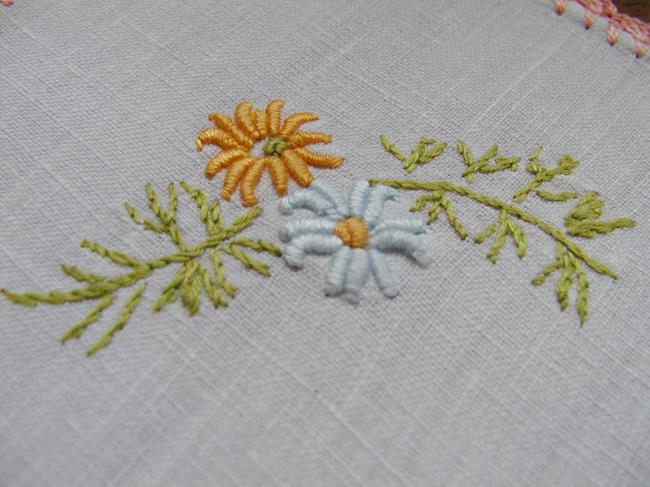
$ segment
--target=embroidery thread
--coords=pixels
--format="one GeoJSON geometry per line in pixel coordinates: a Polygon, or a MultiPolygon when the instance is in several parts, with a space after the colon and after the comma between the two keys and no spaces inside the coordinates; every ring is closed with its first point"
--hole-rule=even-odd
{"type": "MultiPolygon", "coordinates": [[[[587,192],[566,215],[564,221],[566,233],[513,203],[523,202],[533,190],[543,201],[559,203],[579,198],[578,193],[572,192],[553,193],[537,188],[559,175],[569,175],[580,164],[568,155],[562,156],[556,167],[549,169],[541,165],[539,158],[542,147],[537,147],[530,156],[526,169],[534,178],[515,192],[512,203],[475,192],[468,187],[441,180],[426,181],[408,180],[371,179],[369,183],[373,186],[381,185],[403,190],[419,190],[427,193],[418,197],[411,208],[411,212],[419,212],[430,203],[427,223],[432,224],[444,209],[449,224],[463,241],[467,238],[468,232],[457,217],[452,201],[445,195],[452,194],[467,198],[498,211],[497,222],[487,226],[474,237],[474,243],[482,244],[493,235],[494,240],[486,256],[493,263],[497,262],[500,252],[508,238],[512,239],[520,259],[527,255],[528,241],[524,228],[517,222],[522,222],[535,226],[555,240],[557,244],[555,261],[547,266],[533,279],[532,284],[539,286],[553,273],[561,271],[556,287],[556,296],[562,310],[569,306],[569,290],[575,285],[577,295],[575,305],[581,324],[585,324],[588,314],[588,294],[589,282],[583,266],[587,267],[596,273],[616,279],[616,275],[610,267],[592,257],[570,237],[592,238],[624,228],[633,228],[636,222],[629,218],[618,218],[605,221],[601,219],[605,203],[596,192],[587,192]]],[[[498,148],[494,146],[475,162],[466,145],[461,142],[458,147],[468,169],[461,175],[471,182],[471,175],[481,172],[481,168],[502,166],[515,171],[519,158],[504,158],[500,164],[497,158],[498,148]],[[496,163],[492,166],[485,166],[494,157],[496,163]]]]}
{"type": "Polygon", "coordinates": [[[619,13],[614,3],[610,0],[555,0],[555,9],[557,14],[561,15],[565,13],[568,3],[573,2],[579,4],[584,10],[583,22],[586,29],[590,29],[596,17],[604,19],[608,24],[607,35],[607,39],[610,45],[614,45],[618,41],[619,33],[624,32],[628,33],[635,40],[635,54],[637,58],[643,57],[647,52],[647,50],[650,45],[650,24],[634,17],[624,14],[619,13]]]}
{"type": "MultiPolygon", "coordinates": [[[[519,203],[525,200],[531,192],[535,190],[544,183],[551,181],[558,175],[570,175],[577,166],[578,168],[579,162],[567,155],[563,155],[555,168],[549,169],[541,165],[539,161],[539,156],[543,147],[539,146],[529,155],[529,163],[526,167],[527,172],[533,175],[533,179],[528,183],[517,190],[513,197],[513,201],[519,203]]],[[[551,197],[550,199],[554,201],[559,199],[551,197]]],[[[547,196],[548,193],[541,193],[547,196]]],[[[560,197],[559,201],[563,201],[560,197]]]]}
{"type": "Polygon", "coordinates": [[[284,251],[285,261],[294,268],[302,269],[306,254],[331,255],[326,281],[325,294],[329,296],[344,295],[351,303],[358,303],[362,289],[371,273],[384,296],[392,298],[399,294],[399,285],[389,266],[384,252],[397,252],[405,254],[424,267],[433,260],[427,251],[423,236],[427,231],[424,220],[416,218],[387,219],[383,217],[383,208],[386,202],[397,200],[397,192],[386,186],[371,187],[366,181],[356,182],[346,199],[335,187],[316,179],[308,189],[301,190],[281,200],[281,210],[287,215],[298,209],[305,209],[315,214],[315,218],[302,219],[288,223],[280,229],[280,239],[287,244],[284,251]]]}
{"type": "MultiPolygon", "coordinates": [[[[278,195],[286,195],[289,175],[305,188],[281,199],[280,210],[287,215],[297,210],[308,210],[315,216],[290,222],[280,228],[279,237],[286,245],[284,253],[273,243],[240,236],[263,211],[256,206],[227,225],[223,222],[219,200],[209,201],[206,194],[182,181],[179,186],[196,205],[207,238],[193,246],[186,243],[176,222],[178,200],[176,184],[168,185],[166,208],[150,184],[144,186],[149,208],[154,218],[143,218],[133,205],[123,204],[129,218],[148,232],[167,235],[178,251],[150,260],[142,260],[84,239],[81,246],[126,270],[114,277],[88,272],[75,266],[61,265],[62,272],[83,286],[66,291],[14,293],[0,288],[6,300],[24,306],[94,301],[94,305],[82,319],[63,334],[61,342],[79,338],[116,302],[118,290],[135,286],[111,327],[86,351],[89,357],[109,345],[126,324],[144,297],[147,279],[158,269],[179,263],[177,272],[165,286],[151,308],[157,313],[178,299],[191,317],[199,311],[203,293],[216,308],[227,305],[238,289],[227,279],[222,259],[225,254],[261,276],[270,276],[269,265],[250,256],[251,251],[283,256],[289,266],[301,269],[308,254],[330,255],[325,290],[327,296],[342,295],[355,304],[371,274],[384,296],[394,298],[399,292],[399,285],[384,254],[389,251],[404,254],[422,266],[431,264],[425,238],[429,226],[444,212],[448,223],[462,241],[470,235],[456,213],[453,197],[463,197],[497,211],[497,219],[474,236],[476,245],[494,238],[486,257],[495,265],[507,240],[512,239],[519,259],[525,258],[530,245],[522,223],[536,227],[556,241],[555,260],[543,268],[531,282],[540,287],[552,274],[559,274],[554,291],[562,311],[569,307],[571,290],[575,288],[575,306],[582,325],[588,317],[588,269],[616,280],[616,274],[608,265],[590,256],[572,237],[590,239],[636,225],[631,218],[602,219],[606,202],[594,190],[581,195],[574,191],[552,192],[541,188],[559,176],[570,176],[580,163],[564,154],[555,167],[548,168],[540,163],[541,146],[529,155],[526,171],[533,177],[513,194],[512,203],[474,191],[470,187],[443,180],[420,181],[416,180],[373,179],[356,183],[347,197],[332,185],[314,178],[307,167],[338,167],[344,158],[314,153],[304,148],[314,143],[330,143],[331,136],[318,132],[300,132],[301,125],[319,118],[311,113],[297,113],[281,119],[282,100],[274,100],[261,112],[245,101],[236,106],[234,120],[218,112],[208,116],[217,126],[203,130],[195,139],[199,150],[209,143],[222,149],[205,165],[208,178],[227,168],[222,195],[227,201],[239,185],[244,206],[256,204],[255,187],[267,168],[278,195]],[[557,204],[577,200],[564,216],[565,232],[518,205],[534,192],[541,201],[557,204]],[[398,190],[423,191],[409,210],[418,213],[428,207],[427,218],[383,218],[384,203],[398,200],[398,190]],[[263,157],[251,155],[252,145],[262,142],[263,157]],[[204,255],[209,257],[211,270],[204,263],[204,255]]],[[[478,174],[494,174],[505,170],[516,171],[521,158],[502,156],[495,145],[477,159],[462,140],[456,147],[465,167],[461,175],[470,184],[478,174]]],[[[384,149],[401,162],[407,174],[442,154],[448,145],[423,137],[407,157],[383,135],[379,138],[384,149]]]]}
{"type": "Polygon", "coordinates": [[[406,173],[411,173],[419,165],[424,165],[429,163],[429,162],[443,153],[447,146],[447,142],[436,143],[435,139],[429,138],[422,138],[419,143],[409,156],[405,156],[395,145],[390,144],[386,136],[380,134],[380,141],[385,150],[403,163],[403,167],[406,173]]]}
{"type": "Polygon", "coordinates": [[[499,150],[498,146],[493,146],[485,152],[482,156],[475,160],[470,150],[464,142],[459,141],[457,148],[459,154],[462,156],[467,168],[461,175],[469,182],[472,182],[477,173],[486,174],[491,174],[506,170],[516,171],[520,158],[518,157],[506,157],[498,154],[499,150]]]}
{"type": "Polygon", "coordinates": [[[592,239],[598,235],[610,233],[621,228],[633,228],[635,224],[634,220],[627,218],[618,218],[607,221],[600,221],[605,204],[604,200],[598,197],[598,193],[592,191],[584,195],[576,205],[576,206],[567,213],[564,219],[565,226],[569,235],[592,239]]]}
{"type": "MultiPolygon", "coordinates": [[[[103,312],[116,301],[116,293],[121,289],[130,287],[147,279],[154,271],[172,264],[180,264],[177,272],[153,304],[153,311],[158,312],[178,298],[190,316],[198,313],[203,292],[216,308],[228,305],[228,298],[235,298],[236,288],[225,276],[222,260],[222,255],[229,255],[246,268],[254,271],[263,276],[269,276],[269,265],[251,257],[244,249],[266,253],[279,257],[282,251],[272,243],[262,240],[253,240],[239,235],[250,226],[261,213],[261,208],[255,207],[234,220],[229,226],[222,221],[218,199],[210,202],[202,191],[182,182],[181,187],[196,204],[201,220],[206,230],[206,239],[192,246],[186,243],[176,222],[177,196],[176,185],[170,184],[168,188],[168,204],[165,210],[151,184],[147,184],[145,189],[150,209],[157,221],[141,218],[137,210],[126,202],[125,210],[133,222],[156,234],[166,234],[178,250],[174,253],[153,259],[142,261],[122,252],[110,250],[98,243],[85,240],[80,245],[126,270],[117,276],[106,276],[87,272],[74,266],[62,265],[61,269],[66,275],[86,286],[67,291],[27,292],[16,294],[4,289],[0,291],[9,301],[23,306],[32,307],[38,304],[60,304],[96,300],[100,300],[81,321],[67,330],[61,338],[61,343],[81,337],[88,327],[99,320],[103,312]],[[202,261],[202,257],[208,254],[213,272],[213,277],[202,261]]],[[[122,330],[141,300],[146,286],[142,282],[127,300],[114,324],[86,351],[89,357],[111,343],[116,333],[122,330]]]]}
{"type": "Polygon", "coordinates": [[[578,198],[578,192],[565,192],[553,193],[543,190],[536,191],[536,195],[540,198],[546,201],[553,202],[562,202],[567,201],[578,198]]]}
{"type": "Polygon", "coordinates": [[[291,114],[282,121],[281,116],[284,100],[273,100],[262,110],[255,109],[251,103],[246,101],[239,103],[235,109],[234,119],[222,113],[212,113],[208,117],[216,126],[202,130],[196,138],[196,149],[201,152],[205,145],[215,145],[220,148],[219,152],[209,160],[205,167],[205,176],[210,180],[222,170],[226,170],[221,196],[229,202],[234,191],[239,187],[243,206],[254,206],[258,201],[255,190],[264,172],[268,170],[277,195],[287,195],[289,176],[301,186],[307,187],[314,179],[309,167],[324,168],[336,168],[344,161],[343,157],[313,152],[306,147],[319,143],[329,144],[333,138],[329,135],[321,132],[307,132],[299,130],[303,124],[318,120],[319,116],[309,112],[291,114]],[[251,151],[256,144],[261,146],[263,156],[254,155],[251,151]]]}

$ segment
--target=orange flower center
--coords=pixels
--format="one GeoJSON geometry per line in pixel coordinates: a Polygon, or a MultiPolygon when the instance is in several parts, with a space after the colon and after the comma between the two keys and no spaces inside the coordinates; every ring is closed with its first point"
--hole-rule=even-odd
{"type": "Polygon", "coordinates": [[[357,217],[353,217],[338,221],[333,231],[333,234],[340,238],[346,246],[353,248],[366,248],[368,237],[368,229],[363,221],[357,217]]]}

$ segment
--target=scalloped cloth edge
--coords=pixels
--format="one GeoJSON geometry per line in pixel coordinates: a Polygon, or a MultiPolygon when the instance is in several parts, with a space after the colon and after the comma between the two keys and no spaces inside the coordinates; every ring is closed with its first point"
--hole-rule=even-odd
{"type": "Polygon", "coordinates": [[[596,17],[606,20],[608,24],[607,35],[608,42],[612,45],[616,43],[621,32],[626,32],[634,39],[635,45],[635,53],[637,58],[643,57],[647,52],[650,45],[650,24],[640,19],[618,12],[618,10],[611,0],[554,0],[555,6],[555,11],[560,15],[566,11],[567,5],[571,2],[576,3],[584,9],[584,23],[586,30],[591,27],[596,17]]]}

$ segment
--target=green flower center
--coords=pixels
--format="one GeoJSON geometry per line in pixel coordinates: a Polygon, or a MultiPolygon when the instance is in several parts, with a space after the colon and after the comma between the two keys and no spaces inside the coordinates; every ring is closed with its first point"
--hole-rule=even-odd
{"type": "Polygon", "coordinates": [[[287,147],[287,141],[281,138],[277,137],[269,137],[264,145],[262,149],[264,154],[269,157],[274,156],[280,156],[284,151],[287,147]]]}

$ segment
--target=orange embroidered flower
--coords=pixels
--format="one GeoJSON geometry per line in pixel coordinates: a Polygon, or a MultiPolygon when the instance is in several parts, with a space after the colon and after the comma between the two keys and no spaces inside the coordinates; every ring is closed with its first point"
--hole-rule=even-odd
{"type": "Polygon", "coordinates": [[[314,113],[303,112],[291,114],[282,121],[281,110],[284,104],[283,100],[273,100],[262,110],[255,109],[251,103],[246,101],[239,103],[235,109],[234,119],[222,113],[212,113],[207,118],[216,125],[200,132],[196,139],[197,150],[201,151],[205,144],[217,145],[221,150],[209,160],[205,167],[205,176],[211,180],[221,169],[226,169],[221,196],[228,201],[239,185],[242,203],[246,206],[254,206],[257,202],[255,189],[263,173],[268,170],[277,195],[286,195],[289,176],[303,187],[308,187],[314,178],[308,166],[320,168],[335,168],[343,162],[343,158],[332,155],[315,153],[306,148],[311,144],[331,142],[332,137],[326,133],[301,131],[301,125],[319,119],[314,113]],[[251,150],[257,145],[261,146],[261,155],[255,155],[251,150]]]}

